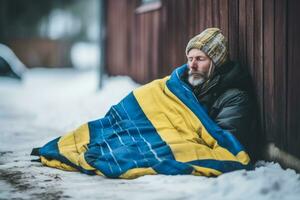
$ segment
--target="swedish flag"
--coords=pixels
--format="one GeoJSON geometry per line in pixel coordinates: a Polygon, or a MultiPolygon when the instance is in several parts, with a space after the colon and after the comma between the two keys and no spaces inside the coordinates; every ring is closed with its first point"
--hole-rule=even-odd
{"type": "Polygon", "coordinates": [[[95,174],[113,178],[135,178],[143,175],[164,174],[168,175],[189,174],[209,176],[216,176],[237,169],[251,169],[250,158],[236,138],[229,132],[218,127],[216,123],[212,121],[189,87],[178,78],[188,66],[184,65],[173,71],[172,75],[162,79],[156,80],[133,91],[116,105],[112,106],[103,118],[84,124],[77,129],[61,137],[52,140],[39,150],[42,163],[48,166],[71,171],[80,171],[87,174],[95,174]]]}

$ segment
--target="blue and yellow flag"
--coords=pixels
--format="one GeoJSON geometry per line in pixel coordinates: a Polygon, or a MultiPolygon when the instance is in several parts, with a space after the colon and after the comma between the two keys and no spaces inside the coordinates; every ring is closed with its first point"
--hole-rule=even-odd
{"type": "Polygon", "coordinates": [[[251,168],[249,157],[240,143],[230,132],[223,130],[210,118],[189,87],[179,77],[188,66],[184,65],[173,71],[172,75],[162,79],[156,80],[133,91],[116,105],[112,106],[105,117],[82,125],[77,129],[48,143],[39,150],[42,163],[48,166],[66,170],[79,171],[88,174],[96,174],[112,178],[134,178],[144,175],[162,174],[169,175],[190,174],[208,176],[215,176],[235,170],[251,168]]]}

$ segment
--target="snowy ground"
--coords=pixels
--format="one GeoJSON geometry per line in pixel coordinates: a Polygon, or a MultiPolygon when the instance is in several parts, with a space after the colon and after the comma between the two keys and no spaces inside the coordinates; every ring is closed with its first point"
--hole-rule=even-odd
{"type": "Polygon", "coordinates": [[[90,120],[99,118],[104,115],[111,105],[116,103],[129,92],[138,85],[134,83],[127,77],[106,78],[104,87],[101,91],[97,91],[97,75],[92,72],[81,72],[69,69],[57,69],[53,70],[35,69],[27,72],[22,83],[6,78],[0,78],[0,199],[110,199],[172,199],[176,200],[183,199],[268,199],[272,200],[281,199],[300,199],[300,175],[290,169],[284,170],[276,163],[259,162],[255,171],[237,171],[212,178],[190,176],[146,176],[131,180],[108,179],[98,176],[90,176],[76,172],[67,172],[42,166],[38,163],[29,162],[31,158],[29,155],[32,148],[40,146],[52,139],[90,120]]]}

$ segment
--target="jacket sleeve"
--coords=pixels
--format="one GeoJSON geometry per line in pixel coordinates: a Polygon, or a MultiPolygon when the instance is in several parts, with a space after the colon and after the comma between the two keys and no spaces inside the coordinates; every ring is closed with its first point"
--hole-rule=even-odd
{"type": "Polygon", "coordinates": [[[247,149],[248,144],[251,140],[251,128],[253,120],[253,103],[250,98],[247,92],[236,89],[230,89],[221,95],[215,102],[212,107],[210,115],[219,126],[223,129],[227,130],[233,134],[247,149]]]}

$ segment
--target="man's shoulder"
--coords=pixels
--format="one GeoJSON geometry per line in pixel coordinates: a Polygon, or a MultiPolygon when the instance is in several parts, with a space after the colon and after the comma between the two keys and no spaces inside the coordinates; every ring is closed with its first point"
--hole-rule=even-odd
{"type": "Polygon", "coordinates": [[[228,105],[241,105],[248,104],[252,103],[252,100],[248,91],[242,90],[238,88],[231,88],[222,92],[219,96],[214,104],[217,105],[219,106],[217,107],[228,105]]]}

